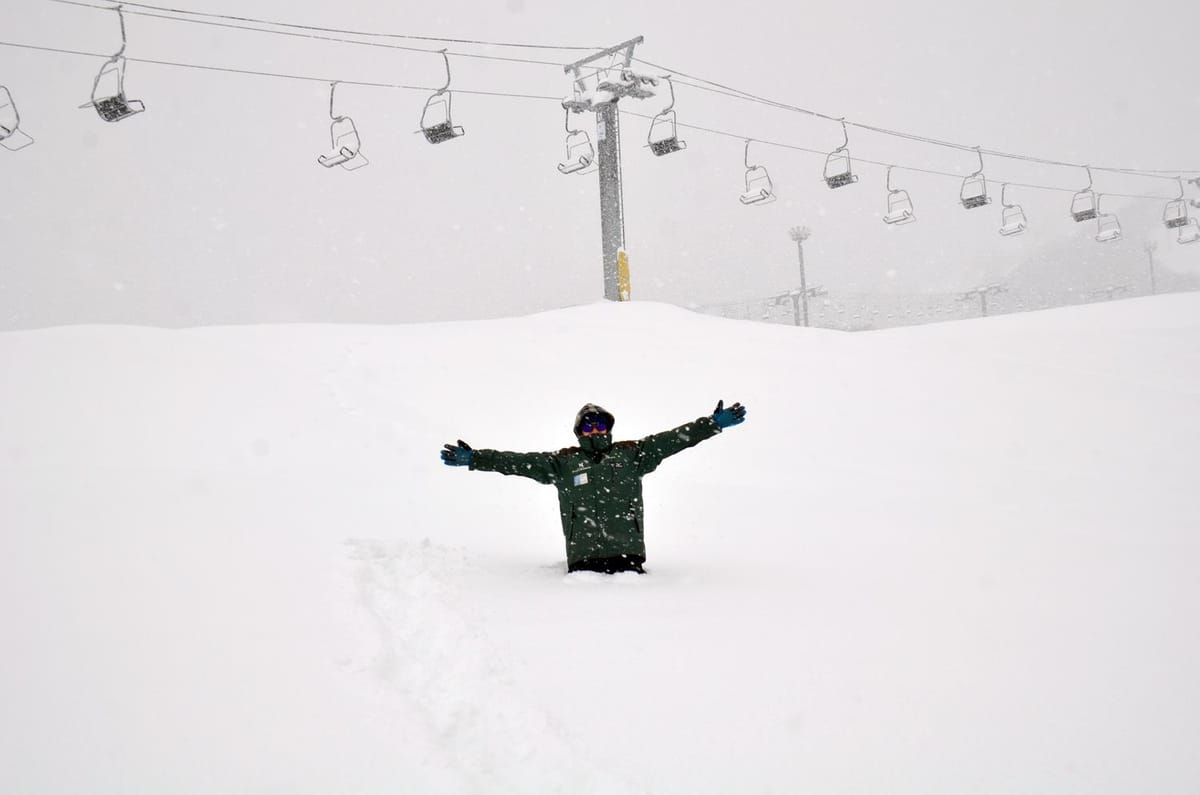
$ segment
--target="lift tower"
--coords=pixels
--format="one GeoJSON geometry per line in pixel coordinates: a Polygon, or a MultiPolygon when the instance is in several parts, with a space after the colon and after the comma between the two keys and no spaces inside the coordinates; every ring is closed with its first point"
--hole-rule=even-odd
{"type": "Polygon", "coordinates": [[[624,301],[630,298],[629,273],[625,250],[623,205],[621,179],[619,124],[617,102],[624,97],[644,99],[654,96],[653,87],[657,85],[656,78],[634,72],[630,67],[635,46],[643,42],[640,36],[565,66],[563,71],[573,76],[573,94],[562,101],[563,107],[575,113],[595,112],[597,121],[597,155],[599,179],[604,291],[606,300],[624,301]],[[605,63],[595,66],[598,61],[605,63]]]}

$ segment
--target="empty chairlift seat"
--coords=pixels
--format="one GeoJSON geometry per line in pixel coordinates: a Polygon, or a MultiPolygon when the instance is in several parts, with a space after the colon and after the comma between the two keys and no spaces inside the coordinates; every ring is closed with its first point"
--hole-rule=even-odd
{"type": "Polygon", "coordinates": [[[975,147],[979,158],[979,169],[964,179],[960,189],[960,202],[965,209],[974,209],[990,204],[991,200],[987,194],[987,188],[986,179],[983,173],[984,169],[980,147],[975,147]]]}
{"type": "Polygon", "coordinates": [[[1098,213],[1098,197],[1093,188],[1093,180],[1090,170],[1090,166],[1085,166],[1089,181],[1088,186],[1073,195],[1071,205],[1071,214],[1074,222],[1082,222],[1095,219],[1098,213]]]}
{"type": "Polygon", "coordinates": [[[1107,242],[1114,241],[1121,238],[1122,234],[1120,225],[1116,215],[1112,213],[1101,213],[1099,207],[1099,196],[1097,196],[1097,232],[1094,239],[1099,242],[1107,242]]]}
{"type": "Polygon", "coordinates": [[[844,149],[838,149],[828,155],[824,172],[824,178],[829,188],[833,189],[849,185],[857,182],[857,176],[852,173],[849,151],[844,149]]]}
{"type": "Polygon", "coordinates": [[[93,107],[104,122],[117,122],[144,111],[146,106],[141,101],[127,99],[124,88],[126,60],[123,54],[127,45],[123,14],[120,4],[114,8],[118,15],[122,42],[119,50],[102,66],[94,80],[91,101],[80,106],[80,108],[93,107]]]}
{"type": "Polygon", "coordinates": [[[902,189],[894,189],[891,185],[890,179],[893,166],[889,166],[887,173],[888,205],[887,213],[883,217],[883,221],[890,225],[903,225],[915,221],[914,208],[908,192],[902,189]]]}
{"type": "Polygon", "coordinates": [[[34,143],[34,139],[20,129],[20,116],[9,90],[4,86],[0,86],[0,145],[11,151],[16,151],[34,143]]]}
{"type": "Polygon", "coordinates": [[[451,96],[449,92],[441,95],[435,95],[428,100],[421,118],[421,129],[427,141],[432,144],[437,144],[451,140],[464,134],[464,128],[453,124],[451,113],[451,96]]]}
{"type": "Polygon", "coordinates": [[[1186,201],[1182,199],[1169,201],[1164,210],[1163,222],[1167,229],[1172,229],[1182,227],[1188,224],[1188,214],[1186,201]]]}
{"type": "Polygon", "coordinates": [[[745,190],[738,199],[745,205],[769,203],[775,201],[776,197],[773,191],[773,186],[766,168],[762,166],[754,166],[747,169],[745,180],[745,190]]]}
{"type": "Polygon", "coordinates": [[[756,205],[765,204],[775,201],[776,197],[773,190],[773,185],[766,168],[760,165],[750,165],[748,155],[750,141],[748,138],[745,145],[744,163],[746,168],[745,179],[745,191],[740,195],[739,200],[743,205],[756,205]]]}
{"type": "Polygon", "coordinates": [[[420,123],[421,130],[428,142],[432,144],[437,144],[451,140],[464,134],[463,127],[454,125],[452,117],[452,96],[448,90],[451,80],[450,66],[447,53],[444,48],[441,52],[444,58],[446,73],[446,83],[427,100],[422,113],[420,123]]]}
{"type": "Polygon", "coordinates": [[[1184,196],[1184,190],[1181,178],[1177,178],[1179,189],[1179,197],[1168,202],[1164,208],[1163,221],[1167,229],[1174,229],[1183,227],[1188,224],[1188,204],[1184,196]]]}
{"type": "Polygon", "coordinates": [[[107,122],[117,122],[145,111],[145,104],[139,100],[131,100],[126,97],[123,83],[126,63],[124,56],[117,55],[107,61],[101,68],[94,82],[91,102],[81,105],[82,108],[93,107],[101,119],[107,122]]]}
{"type": "Polygon", "coordinates": [[[916,221],[912,203],[907,190],[894,190],[889,192],[888,203],[888,212],[883,218],[884,222],[893,225],[902,225],[916,221]]]}
{"type": "Polygon", "coordinates": [[[1002,224],[998,232],[1003,236],[1012,236],[1021,234],[1026,230],[1027,224],[1026,218],[1022,208],[1018,205],[1012,205],[1003,207],[1002,216],[1002,224]]]}
{"type": "Polygon", "coordinates": [[[848,145],[848,135],[845,120],[841,120],[844,139],[843,144],[828,155],[825,165],[823,177],[828,187],[833,189],[849,185],[857,182],[857,176],[852,173],[852,167],[848,145]]]}
{"type": "Polygon", "coordinates": [[[350,117],[334,114],[334,103],[337,81],[330,84],[329,112],[331,119],[330,131],[331,152],[318,156],[318,162],[327,169],[340,165],[343,169],[352,171],[370,164],[361,152],[361,140],[354,123],[350,117]]]}
{"type": "Polygon", "coordinates": [[[587,132],[583,130],[572,130],[569,124],[570,112],[569,108],[565,113],[564,125],[566,132],[566,159],[558,165],[558,170],[563,174],[586,173],[596,170],[594,167],[596,154],[595,149],[587,132]]]}
{"type": "Polygon", "coordinates": [[[583,173],[595,163],[595,151],[587,131],[573,131],[568,133],[566,141],[566,159],[558,165],[558,170],[564,174],[583,173]]]}
{"type": "Polygon", "coordinates": [[[1194,217],[1188,219],[1187,223],[1179,228],[1178,235],[1178,243],[1183,244],[1190,244],[1200,242],[1200,220],[1194,217]]]}
{"type": "Polygon", "coordinates": [[[1016,204],[1011,204],[1006,201],[1007,184],[1003,184],[1002,189],[1002,223],[998,233],[1003,236],[1013,236],[1021,234],[1026,230],[1027,224],[1025,215],[1021,206],[1016,204]]]}
{"type": "Polygon", "coordinates": [[[343,116],[335,118],[332,122],[330,130],[331,140],[331,153],[317,156],[319,163],[327,168],[338,166],[351,171],[366,166],[369,162],[361,152],[361,140],[352,119],[343,116]]]}
{"type": "Polygon", "coordinates": [[[647,137],[647,142],[654,155],[661,156],[686,149],[686,143],[678,139],[677,117],[673,107],[675,100],[672,79],[668,76],[664,78],[667,82],[670,90],[670,102],[651,122],[647,137]]]}
{"type": "Polygon", "coordinates": [[[1097,218],[1097,196],[1093,191],[1085,189],[1074,194],[1071,205],[1071,215],[1076,222],[1081,222],[1097,218]]]}
{"type": "Polygon", "coordinates": [[[973,209],[990,204],[991,200],[987,195],[986,178],[981,174],[974,174],[965,178],[960,191],[960,202],[965,209],[973,209]]]}

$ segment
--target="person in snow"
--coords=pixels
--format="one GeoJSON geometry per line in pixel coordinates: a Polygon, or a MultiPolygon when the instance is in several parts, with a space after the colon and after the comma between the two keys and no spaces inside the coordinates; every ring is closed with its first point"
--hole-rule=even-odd
{"type": "Polygon", "coordinates": [[[573,429],[580,445],[553,452],[518,453],[472,448],[463,441],[445,445],[440,457],[446,465],[526,477],[557,488],[562,528],[566,542],[568,571],[592,571],[610,574],[627,571],[644,573],[643,565],[646,559],[643,529],[642,477],[656,470],[663,460],[744,421],[747,410],[738,402],[727,408],[719,401],[712,415],[636,441],[612,442],[614,415],[598,405],[586,404],[577,414],[573,429]]]}

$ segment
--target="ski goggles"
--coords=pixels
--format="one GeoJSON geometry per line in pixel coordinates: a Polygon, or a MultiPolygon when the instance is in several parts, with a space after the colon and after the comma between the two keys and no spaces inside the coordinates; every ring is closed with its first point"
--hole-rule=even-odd
{"type": "Polygon", "coordinates": [[[601,433],[606,433],[608,430],[608,424],[606,420],[599,418],[590,418],[583,420],[579,428],[582,434],[587,435],[601,433]]]}

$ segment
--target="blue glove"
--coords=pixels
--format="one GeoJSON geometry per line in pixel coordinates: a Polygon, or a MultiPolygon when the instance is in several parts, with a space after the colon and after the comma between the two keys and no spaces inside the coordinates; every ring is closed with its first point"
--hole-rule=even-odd
{"type": "Polygon", "coordinates": [[[723,399],[718,403],[712,415],[712,418],[719,428],[724,429],[728,427],[742,423],[745,419],[746,413],[746,409],[739,403],[735,403],[726,409],[723,405],[723,399]]]}
{"type": "Polygon", "coordinates": [[[449,444],[444,445],[444,449],[440,452],[443,463],[449,466],[469,466],[473,459],[474,451],[469,445],[460,439],[457,443],[457,446],[449,444]]]}

